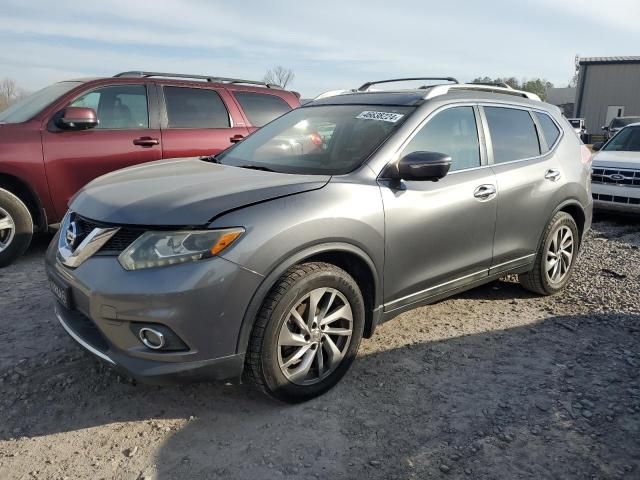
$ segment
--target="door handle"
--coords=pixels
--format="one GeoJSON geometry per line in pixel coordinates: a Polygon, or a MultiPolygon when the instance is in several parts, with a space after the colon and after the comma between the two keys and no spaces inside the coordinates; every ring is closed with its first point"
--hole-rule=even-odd
{"type": "Polygon", "coordinates": [[[244,136],[240,134],[238,134],[233,136],[229,139],[231,143],[237,143],[243,140],[244,138],[244,136]]]}
{"type": "Polygon", "coordinates": [[[492,198],[496,195],[497,191],[496,187],[491,184],[484,184],[477,187],[474,191],[474,197],[480,199],[478,200],[484,201],[488,200],[492,198]]]}
{"type": "Polygon", "coordinates": [[[553,182],[559,180],[561,176],[561,172],[559,170],[555,169],[549,169],[545,174],[545,179],[549,180],[553,182]]]}
{"type": "Polygon", "coordinates": [[[156,145],[159,145],[160,141],[156,138],[146,137],[140,137],[142,138],[135,139],[133,140],[133,144],[138,146],[149,147],[156,145]]]}

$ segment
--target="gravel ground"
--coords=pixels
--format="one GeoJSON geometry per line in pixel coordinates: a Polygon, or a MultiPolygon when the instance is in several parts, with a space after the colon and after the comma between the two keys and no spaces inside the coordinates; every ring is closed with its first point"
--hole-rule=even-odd
{"type": "Polygon", "coordinates": [[[352,371],[327,395],[295,407],[270,401],[245,386],[198,384],[180,387],[135,386],[100,365],[67,337],[52,316],[52,299],[46,288],[42,261],[47,239],[40,239],[21,261],[0,273],[0,479],[153,478],[369,478],[378,479],[469,478],[505,479],[528,478],[640,478],[640,222],[620,219],[595,222],[568,290],[552,298],[541,298],[529,294],[508,278],[433,305],[411,311],[380,327],[373,339],[364,342],[352,371]]]}

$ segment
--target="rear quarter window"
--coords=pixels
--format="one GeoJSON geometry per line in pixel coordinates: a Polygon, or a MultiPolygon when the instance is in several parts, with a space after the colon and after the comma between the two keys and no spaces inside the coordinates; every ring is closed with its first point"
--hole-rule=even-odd
{"type": "Polygon", "coordinates": [[[262,94],[251,92],[243,92],[235,91],[233,94],[244,111],[246,116],[253,126],[261,127],[292,109],[288,103],[276,95],[262,94]]]}
{"type": "Polygon", "coordinates": [[[505,107],[483,107],[490,132],[493,150],[494,164],[535,157],[541,153],[537,134],[533,120],[530,114],[527,110],[505,107]]]}
{"type": "Polygon", "coordinates": [[[560,130],[552,119],[546,114],[539,112],[534,112],[535,115],[540,125],[545,139],[548,147],[545,151],[547,151],[553,147],[560,135],[560,130]]]}

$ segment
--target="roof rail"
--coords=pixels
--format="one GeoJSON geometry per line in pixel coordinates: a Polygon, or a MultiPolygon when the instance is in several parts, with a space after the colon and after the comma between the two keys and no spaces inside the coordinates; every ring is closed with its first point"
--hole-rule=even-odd
{"type": "Polygon", "coordinates": [[[437,85],[431,88],[425,96],[425,100],[446,94],[452,89],[459,90],[465,90],[489,92],[517,96],[526,98],[537,101],[542,101],[539,96],[533,93],[514,89],[510,87],[507,88],[503,87],[478,84],[454,84],[452,85],[437,85]]]}
{"type": "Polygon", "coordinates": [[[335,96],[352,93],[356,93],[357,91],[353,89],[342,89],[338,90],[332,90],[324,92],[320,94],[313,98],[313,101],[322,99],[335,96]]]}
{"type": "Polygon", "coordinates": [[[248,80],[234,78],[218,77],[207,75],[198,75],[160,72],[140,71],[128,71],[119,73],[113,76],[120,78],[124,77],[143,78],[155,77],[176,78],[191,79],[204,80],[208,82],[222,83],[255,85],[264,86],[268,88],[282,89],[280,86],[260,81],[248,80]]]}
{"type": "Polygon", "coordinates": [[[442,80],[451,82],[455,84],[459,84],[458,80],[452,77],[417,77],[413,78],[405,78],[391,79],[375,81],[367,82],[360,86],[357,90],[359,92],[366,92],[372,86],[377,84],[401,82],[405,81],[432,80],[442,80]]]}
{"type": "Polygon", "coordinates": [[[490,86],[501,87],[510,89],[514,89],[510,85],[505,82],[472,82],[472,85],[479,85],[490,86]]]}

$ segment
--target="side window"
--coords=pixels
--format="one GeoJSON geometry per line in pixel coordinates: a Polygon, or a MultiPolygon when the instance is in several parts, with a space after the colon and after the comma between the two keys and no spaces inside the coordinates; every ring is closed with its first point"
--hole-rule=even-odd
{"type": "Polygon", "coordinates": [[[275,95],[236,91],[233,94],[240,104],[251,124],[256,127],[260,127],[291,110],[291,107],[281,98],[275,95]]]}
{"type": "Polygon", "coordinates": [[[164,94],[169,128],[230,128],[229,114],[219,94],[213,90],[207,89],[178,87],[164,86],[164,94]]]}
{"type": "Polygon", "coordinates": [[[546,114],[538,112],[534,112],[539,123],[542,129],[543,134],[547,144],[549,148],[553,146],[560,135],[560,131],[556,125],[550,117],[546,114]]]}
{"type": "Polygon", "coordinates": [[[494,163],[501,163],[538,156],[541,152],[534,123],[528,111],[519,109],[500,107],[484,107],[492,142],[494,163]]]}
{"type": "Polygon", "coordinates": [[[427,122],[425,126],[416,134],[402,152],[402,156],[417,151],[427,151],[443,153],[451,156],[452,160],[450,171],[466,169],[480,166],[480,148],[474,111],[471,106],[449,108],[439,113],[427,122]]]}
{"type": "Polygon", "coordinates": [[[70,106],[87,107],[92,108],[96,111],[99,122],[96,129],[136,129],[149,127],[148,106],[146,89],[145,85],[120,85],[101,88],[90,92],[72,102],[70,106]]]}

